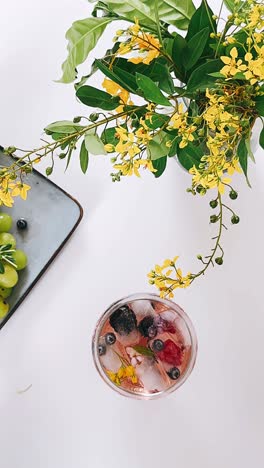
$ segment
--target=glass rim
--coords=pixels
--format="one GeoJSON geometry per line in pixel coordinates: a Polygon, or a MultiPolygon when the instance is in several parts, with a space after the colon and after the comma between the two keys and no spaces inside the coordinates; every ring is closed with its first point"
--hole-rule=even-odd
{"type": "Polygon", "coordinates": [[[99,374],[105,383],[116,392],[124,396],[136,399],[145,400],[157,399],[165,396],[173,392],[181,386],[187,379],[190,375],[194,367],[196,361],[198,346],[196,333],[191,320],[184,310],[176,303],[170,299],[162,298],[157,294],[147,292],[145,293],[135,293],[124,297],[112,303],[99,318],[96,324],[92,339],[92,353],[95,366],[99,374]],[[152,300],[158,301],[168,306],[176,312],[183,320],[188,330],[191,342],[191,356],[187,367],[185,371],[177,381],[167,389],[152,394],[146,393],[135,393],[129,390],[126,390],[121,387],[114,384],[107,375],[100,361],[97,348],[98,339],[100,338],[100,333],[103,325],[108,318],[114,311],[117,307],[137,300],[152,300]]]}

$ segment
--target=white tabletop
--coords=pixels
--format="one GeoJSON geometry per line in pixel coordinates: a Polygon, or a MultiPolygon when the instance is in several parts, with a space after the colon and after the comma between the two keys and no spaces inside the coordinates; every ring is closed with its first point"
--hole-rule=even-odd
{"type": "MultiPolygon", "coordinates": [[[[154,291],[147,283],[146,274],[152,266],[169,256],[180,255],[183,270],[198,269],[196,253],[208,253],[214,229],[208,225],[209,208],[207,199],[193,198],[185,192],[191,178],[171,160],[165,175],[157,181],[148,173],[140,179],[132,178],[113,184],[109,175],[111,168],[108,158],[97,156],[92,159],[86,177],[80,173],[77,157],[65,175],[63,161],[58,161],[53,179],[81,202],[85,211],[84,219],[75,234],[41,280],[0,333],[0,459],[2,468],[133,468],[157,468],[170,466],[184,468],[263,468],[264,393],[263,341],[264,329],[263,298],[263,237],[264,167],[263,152],[259,149],[255,152],[257,165],[250,164],[250,177],[253,189],[247,187],[242,176],[234,180],[240,196],[234,204],[241,218],[241,223],[229,229],[225,236],[225,264],[209,271],[206,278],[199,280],[188,290],[177,292],[175,299],[191,317],[198,335],[199,349],[197,364],[190,378],[175,394],[157,401],[144,402],[124,398],[111,391],[99,377],[93,365],[90,347],[92,334],[97,318],[112,301],[133,292],[154,291]],[[30,385],[30,390],[22,394],[17,393],[30,385]]],[[[75,101],[73,87],[55,83],[60,74],[60,64],[66,55],[64,33],[72,21],[89,15],[92,6],[84,0],[47,0],[43,2],[14,0],[2,3],[0,23],[1,63],[0,92],[1,114],[0,144],[30,147],[38,144],[43,127],[52,121],[75,117],[84,108],[75,101]]],[[[110,39],[110,33],[98,53],[102,53],[110,39]]]]}

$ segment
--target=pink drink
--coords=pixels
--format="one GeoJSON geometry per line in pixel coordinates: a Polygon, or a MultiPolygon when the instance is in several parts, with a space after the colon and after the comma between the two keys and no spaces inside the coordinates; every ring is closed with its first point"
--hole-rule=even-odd
{"type": "Polygon", "coordinates": [[[182,309],[173,302],[155,295],[146,293],[133,295],[123,299],[111,305],[98,322],[93,340],[93,354],[96,366],[101,376],[113,389],[126,396],[144,399],[149,399],[159,397],[175,390],[188,378],[194,366],[197,352],[197,340],[191,321],[182,309]]]}

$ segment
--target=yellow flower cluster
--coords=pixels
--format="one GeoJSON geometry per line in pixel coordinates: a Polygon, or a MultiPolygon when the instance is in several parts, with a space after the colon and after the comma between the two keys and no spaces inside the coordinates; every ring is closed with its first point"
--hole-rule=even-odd
{"type": "Polygon", "coordinates": [[[252,6],[251,10],[249,14],[249,21],[247,26],[251,29],[255,28],[256,29],[263,29],[264,25],[264,17],[263,19],[264,13],[264,5],[256,4],[252,4],[252,6]]]}
{"type": "MultiPolygon", "coordinates": [[[[130,132],[125,128],[120,126],[116,127],[116,136],[119,140],[118,144],[114,147],[114,151],[118,154],[121,159],[119,163],[114,165],[114,169],[121,171],[122,175],[132,175],[134,174],[138,177],[140,177],[139,169],[143,166],[152,172],[156,172],[150,159],[142,159],[140,155],[144,150],[146,145],[152,138],[143,120],[141,120],[142,126],[135,131],[130,132]]],[[[106,151],[112,152],[114,146],[109,144],[105,146],[106,151]]]]}
{"type": "Polygon", "coordinates": [[[155,268],[148,275],[150,284],[155,285],[159,289],[161,298],[167,296],[170,298],[174,297],[173,291],[178,288],[184,288],[188,287],[191,283],[193,274],[189,273],[184,277],[181,269],[176,267],[176,263],[179,257],[177,256],[171,260],[167,258],[162,265],[155,265],[155,268]],[[170,276],[173,274],[174,277],[170,276]]]}
{"type": "Polygon", "coordinates": [[[8,175],[6,172],[6,175],[2,176],[0,180],[0,206],[4,205],[7,207],[12,207],[14,203],[14,197],[20,196],[23,200],[27,200],[27,193],[30,188],[30,186],[20,181],[10,181],[9,173],[8,175]]]}
{"type": "Polygon", "coordinates": [[[122,365],[116,373],[110,371],[106,371],[109,377],[112,382],[119,386],[123,380],[128,379],[134,384],[138,383],[138,379],[136,375],[135,368],[131,365],[126,366],[122,365]]]}
{"type": "Polygon", "coordinates": [[[125,36],[126,40],[120,44],[117,55],[125,55],[133,51],[137,52],[137,56],[129,59],[128,61],[136,64],[143,63],[148,65],[156,58],[160,55],[160,44],[159,40],[152,35],[141,30],[140,26],[137,19],[135,19],[135,24],[130,27],[125,31],[121,30],[117,31],[116,38],[120,38],[120,36],[125,36]]]}
{"type": "Polygon", "coordinates": [[[254,49],[257,54],[257,58],[254,60],[252,52],[247,52],[244,57],[244,63],[241,58],[237,60],[238,56],[238,51],[236,47],[233,47],[230,52],[230,57],[225,56],[221,56],[221,59],[225,65],[219,72],[227,78],[232,78],[238,73],[243,73],[246,80],[250,81],[250,84],[253,85],[260,81],[264,80],[264,46],[260,47],[255,43],[254,49]]]}
{"type": "Polygon", "coordinates": [[[113,96],[118,96],[120,99],[120,106],[115,109],[116,112],[119,113],[123,112],[125,104],[126,105],[133,105],[133,103],[130,97],[130,93],[119,85],[113,81],[107,78],[105,78],[102,84],[102,85],[107,92],[113,96]]]}
{"type": "Polygon", "coordinates": [[[187,146],[189,142],[190,142],[194,141],[194,137],[193,133],[196,131],[197,127],[194,125],[189,125],[187,120],[188,116],[188,113],[184,111],[184,107],[182,103],[178,104],[178,109],[172,116],[169,123],[168,129],[172,130],[173,129],[177,129],[178,133],[181,138],[179,145],[180,148],[183,148],[187,146]]]}
{"type": "MultiPolygon", "coordinates": [[[[237,139],[241,133],[240,120],[240,116],[226,110],[231,103],[233,98],[232,93],[229,89],[222,95],[215,94],[206,89],[207,105],[202,117],[207,125],[208,131],[206,142],[208,153],[202,157],[199,167],[194,166],[189,170],[193,177],[192,182],[193,188],[200,186],[206,190],[216,188],[220,194],[224,193],[226,183],[230,185],[231,179],[227,176],[231,176],[236,172],[242,172],[237,157],[234,156],[237,144],[237,139]],[[229,156],[231,153],[232,157],[229,156]]],[[[204,193],[201,189],[200,194],[204,193]]]]}

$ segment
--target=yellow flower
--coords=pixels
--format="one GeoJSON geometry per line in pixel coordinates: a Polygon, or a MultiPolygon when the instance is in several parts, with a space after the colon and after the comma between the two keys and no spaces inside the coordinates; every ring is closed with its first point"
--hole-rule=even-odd
{"type": "Polygon", "coordinates": [[[110,144],[105,144],[104,147],[105,151],[110,153],[115,151],[115,149],[114,145],[110,144]]]}
{"type": "Polygon", "coordinates": [[[179,257],[177,256],[172,260],[166,259],[162,266],[156,265],[154,270],[151,271],[148,275],[148,277],[152,278],[149,283],[153,284],[153,280],[156,286],[160,291],[160,296],[163,297],[167,296],[171,298],[173,297],[173,291],[178,288],[184,288],[188,287],[191,283],[192,279],[192,274],[188,273],[185,277],[182,273],[181,269],[177,268],[175,264],[179,257]],[[163,273],[163,270],[169,266],[174,266],[174,277],[172,277],[173,270],[171,269],[163,273]]]}
{"type": "Polygon", "coordinates": [[[232,77],[236,75],[237,73],[242,72],[246,70],[246,65],[242,63],[242,61],[240,58],[237,62],[236,60],[238,56],[238,52],[236,47],[233,47],[230,52],[230,57],[224,56],[220,57],[223,62],[225,65],[220,71],[220,73],[227,77],[232,77]]]}
{"type": "Polygon", "coordinates": [[[118,113],[123,112],[124,105],[133,105],[133,103],[131,99],[130,98],[130,93],[119,85],[113,81],[107,78],[105,78],[102,84],[102,85],[106,91],[110,94],[114,96],[118,96],[120,99],[121,105],[116,108],[116,112],[118,113]]]}
{"type": "Polygon", "coordinates": [[[31,187],[28,185],[24,183],[20,183],[16,184],[12,191],[12,196],[16,196],[20,195],[20,197],[24,200],[28,199],[27,198],[27,194],[28,190],[30,190],[31,187]]]}

